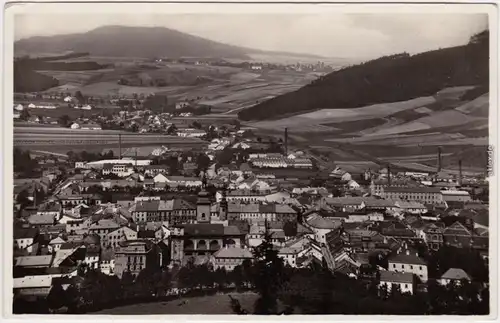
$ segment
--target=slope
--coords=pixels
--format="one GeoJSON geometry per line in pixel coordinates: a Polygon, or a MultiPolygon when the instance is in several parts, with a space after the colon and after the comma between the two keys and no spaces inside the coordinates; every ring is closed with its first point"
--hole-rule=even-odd
{"type": "Polygon", "coordinates": [[[358,65],[345,68],[327,75],[294,92],[288,93],[261,103],[240,112],[239,117],[243,120],[260,120],[280,118],[284,115],[297,114],[319,109],[353,109],[374,104],[403,101],[431,95],[447,87],[479,85],[484,86],[488,84],[489,72],[489,36],[487,30],[480,35],[484,37],[473,37],[468,45],[436,50],[415,55],[401,54],[384,57],[358,65]]]}

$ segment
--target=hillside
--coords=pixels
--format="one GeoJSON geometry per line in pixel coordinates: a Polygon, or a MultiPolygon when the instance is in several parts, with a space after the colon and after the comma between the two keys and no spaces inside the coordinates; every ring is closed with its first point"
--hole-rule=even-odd
{"type": "Polygon", "coordinates": [[[361,64],[349,67],[333,72],[318,79],[300,89],[266,101],[240,112],[239,117],[243,120],[260,120],[281,118],[285,115],[298,114],[323,109],[353,109],[376,104],[410,100],[416,98],[432,95],[444,88],[462,86],[478,86],[487,87],[489,79],[489,35],[487,31],[473,37],[468,45],[437,50],[414,55],[402,54],[384,57],[361,64]]]}
{"type": "Polygon", "coordinates": [[[312,57],[320,57],[307,54],[285,53],[279,52],[275,53],[224,44],[163,27],[139,27],[117,26],[103,26],[85,33],[38,37],[33,37],[16,41],[14,47],[15,53],[24,55],[46,53],[57,53],[69,51],[80,52],[87,52],[92,56],[115,57],[140,57],[144,58],[167,57],[173,58],[186,57],[205,57],[244,59],[251,59],[247,54],[255,53],[312,57]]]}

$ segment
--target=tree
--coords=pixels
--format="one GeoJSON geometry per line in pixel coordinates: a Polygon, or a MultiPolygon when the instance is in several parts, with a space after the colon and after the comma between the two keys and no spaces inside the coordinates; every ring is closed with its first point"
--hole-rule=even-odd
{"type": "Polygon", "coordinates": [[[78,104],[83,104],[85,103],[85,99],[82,93],[80,92],[82,91],[77,91],[75,92],[75,96],[76,100],[80,103],[78,104]]]}
{"type": "Polygon", "coordinates": [[[293,237],[297,235],[297,222],[293,221],[286,221],[283,228],[285,235],[285,236],[290,237],[294,236],[293,237]]]}
{"type": "Polygon", "coordinates": [[[168,135],[172,135],[176,134],[177,130],[177,128],[175,124],[171,124],[167,129],[167,133],[168,135]]]}
{"type": "Polygon", "coordinates": [[[63,115],[59,117],[58,122],[61,126],[66,127],[68,127],[70,125],[70,121],[71,121],[69,116],[67,115],[63,115]]]}
{"type": "Polygon", "coordinates": [[[29,119],[30,115],[27,109],[23,109],[20,114],[20,117],[19,118],[24,121],[27,121],[29,119]]]}
{"type": "Polygon", "coordinates": [[[47,297],[47,301],[49,309],[53,310],[57,310],[65,305],[65,298],[66,296],[62,286],[59,281],[58,281],[53,284],[47,297]]]}
{"type": "Polygon", "coordinates": [[[206,155],[202,153],[203,154],[199,154],[196,161],[198,171],[204,171],[209,167],[210,163],[210,158],[206,155]]]}
{"type": "Polygon", "coordinates": [[[286,280],[283,261],[282,259],[278,257],[278,251],[273,246],[271,242],[272,235],[267,228],[267,223],[264,235],[264,239],[262,243],[254,249],[253,254],[255,259],[254,268],[255,268],[253,280],[254,285],[259,295],[254,307],[254,314],[278,314],[278,292],[283,284],[286,280]]]}

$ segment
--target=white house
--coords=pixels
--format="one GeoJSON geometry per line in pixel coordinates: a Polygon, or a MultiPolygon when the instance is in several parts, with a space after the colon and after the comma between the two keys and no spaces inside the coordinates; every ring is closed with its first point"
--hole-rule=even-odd
{"type": "Polygon", "coordinates": [[[379,289],[384,285],[389,293],[394,286],[399,286],[402,293],[408,293],[413,294],[414,290],[414,277],[412,273],[407,273],[388,271],[381,271],[380,276],[379,289]]]}
{"type": "Polygon", "coordinates": [[[61,249],[62,244],[66,243],[67,242],[60,237],[56,237],[49,242],[48,248],[49,252],[56,252],[61,249]]]}
{"type": "Polygon", "coordinates": [[[316,213],[312,213],[306,220],[306,226],[314,232],[314,238],[317,242],[322,243],[326,243],[326,235],[341,225],[340,221],[338,223],[322,217],[316,213]]]}
{"type": "Polygon", "coordinates": [[[396,254],[391,255],[388,259],[388,270],[393,272],[404,273],[410,273],[414,274],[419,277],[422,282],[427,282],[428,278],[428,270],[426,262],[418,256],[418,253],[409,249],[403,250],[399,249],[396,254]]]}

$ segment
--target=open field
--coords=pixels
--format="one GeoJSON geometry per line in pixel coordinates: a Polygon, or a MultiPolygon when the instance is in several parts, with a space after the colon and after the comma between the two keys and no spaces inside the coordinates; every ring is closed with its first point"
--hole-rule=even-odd
{"type": "MultiPolygon", "coordinates": [[[[226,294],[218,294],[218,295],[188,298],[165,302],[137,304],[103,310],[91,314],[104,315],[133,315],[178,314],[198,315],[203,314],[209,315],[224,314],[234,314],[230,305],[230,297],[226,294]]],[[[248,292],[249,293],[230,293],[233,297],[238,299],[243,308],[252,311],[254,303],[257,298],[257,294],[248,292]]]]}
{"type": "MultiPolygon", "coordinates": [[[[435,102],[434,97],[423,97],[407,101],[372,105],[354,109],[325,109],[277,120],[262,121],[251,123],[250,125],[258,128],[279,129],[284,129],[285,127],[294,128],[296,132],[306,132],[319,126],[324,127],[328,124],[334,123],[349,122],[382,118],[401,111],[418,108],[435,102]]],[[[335,130],[336,128],[331,129],[335,130]]]]}
{"type": "MultiPolygon", "coordinates": [[[[54,77],[60,81],[60,85],[47,90],[48,93],[57,92],[72,92],[81,91],[84,95],[100,97],[121,96],[132,97],[133,94],[164,94],[173,102],[189,99],[194,100],[201,104],[212,105],[214,112],[222,113],[235,113],[258,102],[278,96],[287,92],[296,90],[317,78],[317,74],[288,71],[251,71],[241,68],[220,66],[198,65],[192,65],[177,63],[150,63],[140,59],[125,59],[115,60],[111,58],[93,57],[85,57],[85,60],[94,61],[100,64],[114,64],[114,68],[84,71],[40,71],[40,73],[54,77]],[[127,79],[128,85],[118,84],[120,79],[127,79]],[[158,80],[162,80],[164,86],[159,86],[158,80]]],[[[82,61],[82,59],[74,58],[66,61],[82,61]]]]}
{"type": "Polygon", "coordinates": [[[140,134],[121,131],[109,130],[85,130],[79,129],[57,128],[16,127],[14,130],[14,147],[20,147],[28,149],[34,149],[52,151],[61,150],[65,151],[77,149],[81,147],[94,147],[101,150],[104,148],[114,147],[118,147],[119,141],[119,134],[122,134],[122,147],[135,146],[160,145],[164,145],[168,147],[175,146],[182,146],[194,148],[203,146],[207,143],[198,139],[156,134],[140,134]]]}

